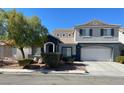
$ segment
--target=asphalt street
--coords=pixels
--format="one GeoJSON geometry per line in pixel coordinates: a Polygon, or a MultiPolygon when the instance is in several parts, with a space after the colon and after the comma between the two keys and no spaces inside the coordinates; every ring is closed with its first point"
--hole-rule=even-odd
{"type": "Polygon", "coordinates": [[[124,77],[122,76],[117,77],[113,76],[114,77],[110,76],[93,76],[78,74],[45,74],[39,73],[35,73],[33,74],[0,74],[0,85],[123,85],[124,83],[124,77]]]}

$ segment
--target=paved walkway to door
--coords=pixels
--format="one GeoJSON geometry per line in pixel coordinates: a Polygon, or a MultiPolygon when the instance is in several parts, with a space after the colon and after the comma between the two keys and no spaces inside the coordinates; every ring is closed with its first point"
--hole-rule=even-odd
{"type": "Polygon", "coordinates": [[[85,63],[87,65],[86,68],[90,73],[88,74],[90,75],[92,75],[95,76],[93,75],[98,76],[124,76],[124,64],[122,64],[114,62],[96,62],[90,61],[92,62],[82,62],[85,63]]]}

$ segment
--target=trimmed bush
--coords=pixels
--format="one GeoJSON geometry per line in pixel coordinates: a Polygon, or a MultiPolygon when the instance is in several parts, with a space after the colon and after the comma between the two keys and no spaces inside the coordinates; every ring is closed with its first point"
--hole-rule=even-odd
{"type": "Polygon", "coordinates": [[[124,56],[120,56],[116,57],[116,62],[118,62],[124,64],[124,56]]]}
{"type": "Polygon", "coordinates": [[[42,55],[41,53],[43,60],[43,61],[46,65],[47,66],[51,68],[55,68],[59,66],[60,66],[60,59],[61,55],[60,54],[52,53],[43,53],[42,55]]]}
{"type": "Polygon", "coordinates": [[[74,62],[74,58],[72,57],[63,57],[62,59],[65,63],[70,64],[72,64],[74,62]]]}
{"type": "Polygon", "coordinates": [[[18,60],[19,65],[21,66],[25,66],[33,63],[33,60],[31,59],[22,59],[18,60]]]}

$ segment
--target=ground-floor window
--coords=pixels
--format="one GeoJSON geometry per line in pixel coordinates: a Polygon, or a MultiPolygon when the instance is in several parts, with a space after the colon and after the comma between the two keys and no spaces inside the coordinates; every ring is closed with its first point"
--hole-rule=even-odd
{"type": "Polygon", "coordinates": [[[72,55],[72,48],[70,47],[63,47],[62,49],[62,53],[64,57],[71,57],[72,55]]]}

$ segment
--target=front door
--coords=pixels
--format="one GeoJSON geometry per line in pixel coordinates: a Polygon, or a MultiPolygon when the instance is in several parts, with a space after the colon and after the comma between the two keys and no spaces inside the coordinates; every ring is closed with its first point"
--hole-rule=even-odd
{"type": "Polygon", "coordinates": [[[47,44],[46,48],[46,52],[49,53],[53,52],[53,45],[51,44],[47,44]]]}

